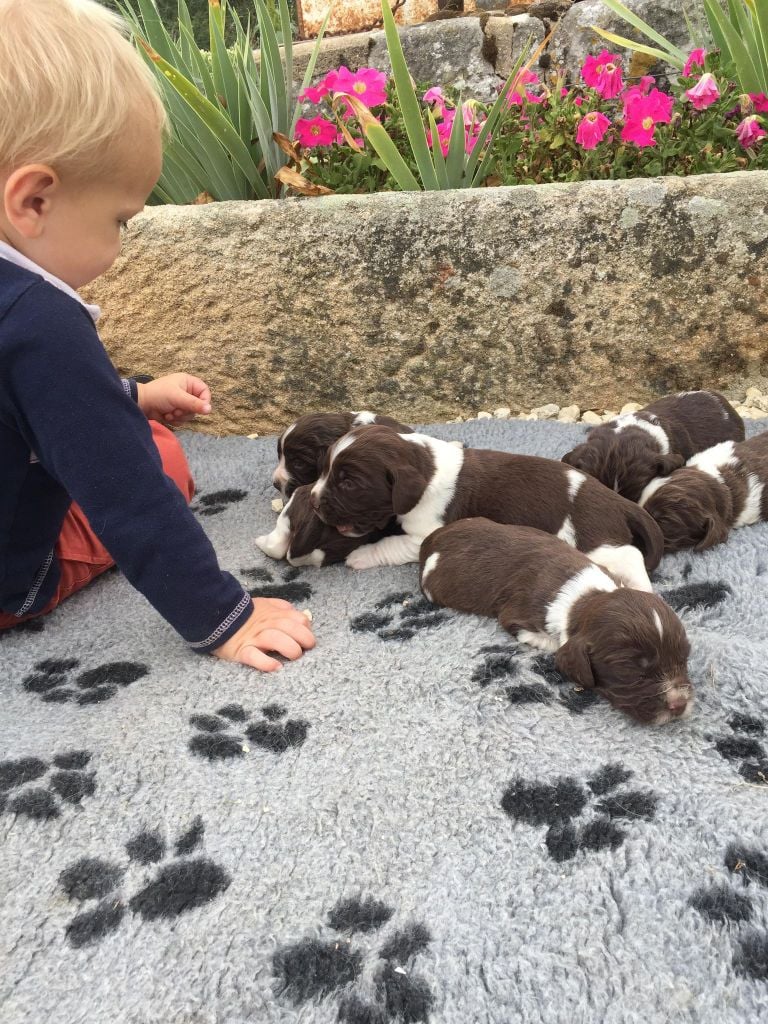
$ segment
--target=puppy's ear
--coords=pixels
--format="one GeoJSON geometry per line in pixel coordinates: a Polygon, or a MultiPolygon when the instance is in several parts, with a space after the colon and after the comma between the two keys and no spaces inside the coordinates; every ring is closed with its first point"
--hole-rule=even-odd
{"type": "Polygon", "coordinates": [[[557,669],[585,689],[595,687],[595,682],[590,662],[586,643],[578,637],[572,637],[556,652],[555,661],[557,669]]]}
{"type": "Polygon", "coordinates": [[[581,444],[563,456],[561,460],[564,463],[575,468],[580,469],[585,468],[585,463],[589,460],[585,457],[590,449],[590,445],[581,444]]]}
{"type": "Polygon", "coordinates": [[[404,515],[415,507],[425,491],[427,483],[417,469],[406,465],[393,471],[392,496],[393,511],[395,515],[404,515]]]}
{"type": "Polygon", "coordinates": [[[656,467],[658,476],[667,476],[676,470],[682,468],[685,464],[684,458],[678,454],[672,454],[668,455],[658,455],[656,467]]]}
{"type": "Polygon", "coordinates": [[[729,532],[728,526],[720,519],[712,515],[708,515],[705,519],[705,527],[702,538],[694,545],[694,550],[701,551],[723,542],[727,539],[729,532]]]}

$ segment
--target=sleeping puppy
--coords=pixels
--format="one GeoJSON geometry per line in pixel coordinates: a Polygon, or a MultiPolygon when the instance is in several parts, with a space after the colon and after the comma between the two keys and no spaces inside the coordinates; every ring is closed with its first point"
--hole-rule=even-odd
{"type": "Polygon", "coordinates": [[[667,476],[650,481],[641,495],[640,503],[658,523],[664,536],[665,550],[670,552],[689,548],[703,550],[725,541],[731,529],[768,520],[768,431],[740,443],[730,441],[719,444],[691,458],[685,467],[667,476]]]}
{"type": "Polygon", "coordinates": [[[441,526],[462,518],[481,516],[502,523],[531,526],[561,538],[616,574],[626,585],[651,591],[647,572],[656,567],[663,553],[663,538],[656,524],[645,512],[585,474],[554,460],[480,449],[459,450],[450,443],[417,433],[402,435],[382,425],[353,430],[334,445],[328,453],[321,478],[312,488],[312,503],[321,519],[347,536],[358,536],[383,527],[396,515],[405,535],[388,537],[357,549],[347,559],[347,566],[358,569],[417,561],[422,540],[441,526]]]}
{"type": "Polygon", "coordinates": [[[325,456],[332,444],[354,427],[377,423],[389,426],[401,433],[411,432],[412,428],[391,418],[364,411],[356,413],[309,414],[302,417],[286,429],[277,441],[278,465],[273,475],[273,485],[281,492],[284,499],[290,497],[297,487],[315,482],[320,475],[325,456]]]}
{"type": "Polygon", "coordinates": [[[593,476],[631,501],[637,501],[646,485],[654,478],[667,475],[685,464],[693,455],[723,441],[744,441],[744,422],[723,396],[712,391],[694,391],[666,397],[648,405],[636,413],[624,415],[590,430],[587,441],[565,455],[562,461],[593,476]]]}
{"type": "Polygon", "coordinates": [[[555,654],[556,667],[581,687],[594,689],[616,707],[644,724],[660,724],[690,714],[693,693],[686,666],[690,648],[682,623],[668,605],[656,595],[618,587],[612,576],[558,538],[527,527],[501,525],[480,517],[453,522],[428,536],[420,548],[420,584],[428,600],[468,613],[491,616],[519,640],[555,654]]]}
{"type": "Polygon", "coordinates": [[[311,504],[310,485],[302,485],[295,490],[280,514],[272,533],[256,538],[255,544],[268,556],[275,559],[286,559],[292,566],[321,566],[344,561],[349,554],[361,545],[374,543],[390,533],[401,532],[394,521],[389,529],[375,531],[359,537],[345,536],[333,527],[327,525],[318,518],[311,504]]]}

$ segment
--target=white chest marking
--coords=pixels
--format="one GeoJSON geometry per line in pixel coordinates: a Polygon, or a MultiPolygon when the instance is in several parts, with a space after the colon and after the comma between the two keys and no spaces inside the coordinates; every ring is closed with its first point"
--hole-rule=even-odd
{"type": "Polygon", "coordinates": [[[630,427],[636,427],[644,431],[654,438],[658,445],[662,454],[669,454],[670,450],[670,444],[666,433],[659,423],[640,418],[634,414],[626,414],[617,418],[615,422],[614,431],[618,433],[630,427]]]}
{"type": "Polygon", "coordinates": [[[661,620],[659,614],[654,608],[652,611],[652,616],[656,627],[659,634],[660,639],[663,639],[663,628],[661,620]]]}
{"type": "Polygon", "coordinates": [[[564,644],[568,639],[568,626],[570,614],[576,601],[591,591],[611,592],[617,589],[615,582],[595,564],[582,569],[565,583],[545,610],[545,626],[548,634],[559,639],[559,645],[564,644]]]}
{"type": "Polygon", "coordinates": [[[644,507],[647,502],[658,490],[661,487],[668,482],[672,478],[668,476],[669,477],[661,477],[651,480],[644,489],[639,499],[638,503],[640,507],[644,507]]]}
{"type": "Polygon", "coordinates": [[[355,418],[353,422],[353,426],[361,426],[374,424],[376,420],[376,414],[369,411],[362,411],[355,413],[355,418]]]}
{"type": "Polygon", "coordinates": [[[693,456],[686,465],[689,467],[696,468],[722,482],[721,470],[727,466],[735,465],[737,461],[734,452],[734,446],[735,442],[731,440],[720,443],[693,456]]]}
{"type": "Polygon", "coordinates": [[[736,528],[753,524],[760,521],[761,517],[762,499],[765,486],[754,473],[749,473],[747,479],[747,493],[743,510],[733,525],[736,528]]]}
{"type": "Polygon", "coordinates": [[[563,524],[557,535],[558,538],[573,547],[577,547],[577,542],[575,528],[572,520],[570,516],[566,516],[563,524]]]}
{"type": "Polygon", "coordinates": [[[577,495],[587,476],[582,472],[573,468],[569,468],[566,474],[568,485],[568,493],[569,499],[572,503],[577,495]]]}
{"type": "Polygon", "coordinates": [[[408,535],[422,539],[444,524],[445,512],[455,494],[458,476],[464,461],[464,452],[448,442],[414,433],[401,436],[404,441],[428,448],[433,455],[435,466],[433,475],[420,500],[412,510],[400,518],[401,525],[408,535]]]}
{"type": "Polygon", "coordinates": [[[434,570],[438,563],[440,555],[440,552],[433,552],[425,561],[421,577],[421,588],[429,600],[432,601],[433,599],[430,593],[426,588],[425,583],[428,576],[434,570]]]}

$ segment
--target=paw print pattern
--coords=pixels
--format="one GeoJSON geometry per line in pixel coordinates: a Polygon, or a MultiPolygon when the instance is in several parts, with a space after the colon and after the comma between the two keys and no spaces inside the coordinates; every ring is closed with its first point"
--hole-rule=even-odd
{"type": "Polygon", "coordinates": [[[93,756],[86,750],[72,750],[54,756],[52,763],[36,757],[27,757],[0,762],[0,811],[23,816],[39,821],[45,821],[57,818],[62,814],[63,803],[79,806],[83,798],[94,795],[96,789],[95,772],[84,771],[93,756]],[[31,781],[39,784],[30,787],[31,781]]]}
{"type": "Polygon", "coordinates": [[[239,502],[247,497],[247,491],[231,488],[203,494],[199,491],[196,495],[196,500],[190,507],[192,511],[201,516],[211,516],[220,514],[228,505],[239,502]]]}
{"type": "Polygon", "coordinates": [[[242,574],[247,578],[260,584],[250,589],[251,597],[281,598],[295,604],[309,600],[313,592],[312,587],[304,580],[299,578],[302,573],[301,568],[291,567],[282,571],[282,582],[274,582],[274,574],[263,566],[241,570],[242,574]]]}
{"type": "Polygon", "coordinates": [[[526,657],[521,646],[507,645],[487,645],[480,650],[483,659],[473,672],[472,681],[485,688],[493,684],[504,684],[504,693],[511,705],[537,704],[546,705],[557,703],[572,713],[580,714],[601,702],[601,697],[593,690],[586,690],[576,686],[556,669],[554,656],[550,654],[539,654],[531,658],[526,657]]]}
{"type": "Polygon", "coordinates": [[[149,673],[149,668],[141,663],[127,662],[112,662],[81,672],[72,680],[72,674],[80,665],[79,660],[74,658],[46,659],[35,664],[33,672],[25,677],[21,684],[25,691],[39,695],[43,701],[54,703],[73,702],[81,706],[103,702],[114,697],[121,690],[149,673]]]}
{"type": "Polygon", "coordinates": [[[738,713],[727,720],[733,734],[714,738],[714,747],[724,759],[738,765],[739,774],[747,781],[754,784],[768,784],[768,757],[762,739],[765,732],[765,724],[759,719],[747,714],[738,713]]]}
{"type": "Polygon", "coordinates": [[[353,632],[376,633],[380,639],[387,641],[406,641],[412,639],[418,631],[433,628],[442,624],[449,616],[446,611],[419,594],[408,591],[392,593],[377,602],[373,611],[361,613],[351,620],[351,628],[353,632]]]}
{"type": "Polygon", "coordinates": [[[393,931],[377,947],[378,935],[394,915],[394,910],[382,902],[367,898],[341,898],[329,913],[326,924],[332,933],[329,937],[308,937],[295,944],[278,949],[273,958],[273,969],[278,993],[287,998],[296,1006],[318,999],[333,999],[337,1009],[337,1020],[343,1024],[416,1024],[428,1021],[434,999],[427,981],[413,971],[413,961],[428,948],[432,936],[422,923],[412,923],[393,931]]]}
{"type": "Polygon", "coordinates": [[[21,633],[39,633],[45,630],[45,619],[42,617],[27,620],[7,629],[0,630],[0,642],[6,637],[21,633]]]}
{"type": "Polygon", "coordinates": [[[250,751],[250,743],[277,754],[302,745],[306,739],[309,723],[300,719],[285,719],[287,708],[277,704],[268,704],[261,708],[262,718],[249,720],[249,714],[240,704],[230,704],[218,709],[215,714],[197,714],[190,717],[190,723],[197,731],[188,744],[192,752],[213,761],[230,759],[243,756],[250,751]],[[230,730],[238,726],[245,735],[235,734],[230,730]]]}
{"type": "MultiPolygon", "coordinates": [[[[210,859],[202,856],[189,857],[203,842],[204,830],[202,819],[197,817],[191,826],[175,843],[173,859],[155,869],[137,892],[126,902],[122,894],[122,883],[129,868],[98,857],[82,857],[60,874],[60,885],[70,899],[82,904],[97,901],[94,906],[78,913],[66,927],[66,937],[71,945],[78,948],[101,940],[117,929],[128,911],[138,915],[145,921],[171,919],[209,903],[229,887],[231,880],[226,871],[210,859]]],[[[125,845],[131,864],[144,868],[159,864],[166,855],[166,844],[158,832],[143,830],[125,845]]]]}
{"type": "Polygon", "coordinates": [[[723,581],[705,581],[694,583],[687,583],[671,589],[661,590],[661,597],[677,612],[704,608],[709,609],[714,608],[723,603],[730,595],[732,591],[729,585],[723,581]]]}
{"type": "Polygon", "coordinates": [[[595,851],[607,848],[616,849],[625,841],[627,833],[617,822],[653,819],[659,799],[652,791],[617,789],[627,783],[633,774],[620,763],[609,763],[586,780],[586,786],[572,776],[561,777],[550,783],[514,779],[503,793],[501,805],[506,814],[515,820],[534,826],[546,825],[545,844],[549,856],[558,863],[574,858],[578,851],[595,851]],[[584,812],[590,810],[595,813],[588,820],[576,823],[584,812]]]}
{"type": "Polygon", "coordinates": [[[754,894],[759,895],[759,889],[768,889],[768,854],[744,843],[731,843],[726,850],[724,864],[731,876],[731,880],[721,880],[699,887],[689,898],[689,905],[716,925],[732,927],[736,933],[732,965],[737,975],[768,983],[768,930],[750,924],[756,914],[750,887],[755,882],[754,894]]]}

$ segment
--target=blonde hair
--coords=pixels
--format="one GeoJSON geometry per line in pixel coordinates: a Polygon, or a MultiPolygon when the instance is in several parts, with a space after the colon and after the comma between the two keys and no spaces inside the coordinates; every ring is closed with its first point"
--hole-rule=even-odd
{"type": "Polygon", "coordinates": [[[128,29],[123,19],[93,0],[0,0],[0,170],[8,171],[29,163],[45,163],[60,173],[72,173],[89,180],[114,165],[116,148],[123,153],[139,118],[165,129],[166,117],[153,74],[126,37],[128,29]]]}

